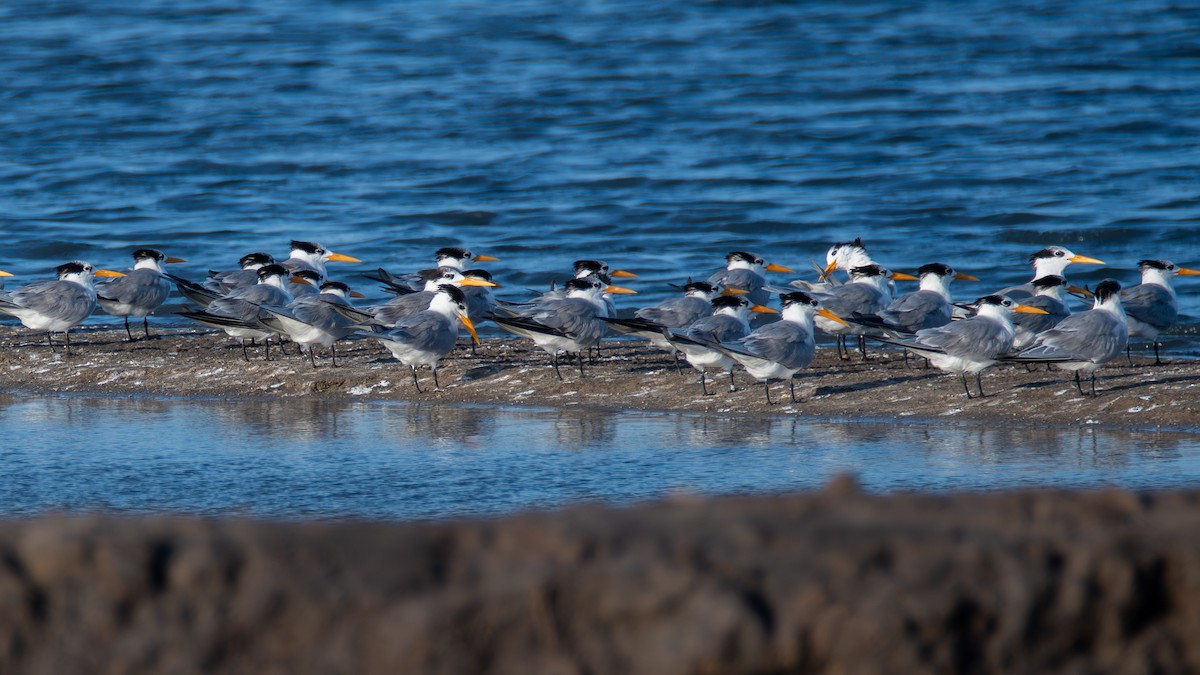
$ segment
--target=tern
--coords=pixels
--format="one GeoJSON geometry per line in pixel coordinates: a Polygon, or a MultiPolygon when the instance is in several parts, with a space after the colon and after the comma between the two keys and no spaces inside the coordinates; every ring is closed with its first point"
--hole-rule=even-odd
{"type": "Polygon", "coordinates": [[[312,270],[320,273],[323,277],[327,277],[326,262],[332,261],[345,262],[361,262],[359,259],[346,255],[330,251],[318,243],[293,240],[291,244],[290,257],[281,264],[286,268],[293,271],[302,270],[312,270]]]}
{"type": "Polygon", "coordinates": [[[1091,372],[1091,395],[1096,396],[1096,369],[1122,353],[1127,346],[1129,327],[1120,296],[1121,285],[1114,280],[1106,279],[1098,284],[1094,292],[1095,297],[1093,309],[1074,314],[1061,321],[1056,327],[1039,334],[1031,345],[1017,354],[1003,360],[1025,363],[1046,362],[1061,370],[1074,371],[1076,386],[1081,395],[1085,395],[1080,382],[1080,372],[1091,372]]]}
{"type": "Polygon", "coordinates": [[[820,291],[809,291],[819,299],[820,305],[838,318],[832,319],[818,313],[814,324],[823,331],[835,336],[839,358],[849,360],[850,352],[846,339],[847,335],[858,335],[860,354],[866,359],[866,350],[864,336],[867,332],[866,326],[851,324],[840,318],[841,316],[874,315],[884,311],[890,302],[891,295],[889,284],[894,280],[919,280],[914,276],[898,272],[893,273],[879,265],[873,263],[849,269],[850,283],[828,287],[820,291]]]}
{"type": "MultiPolygon", "coordinates": [[[[868,253],[860,237],[850,242],[840,242],[832,244],[826,254],[826,266],[820,270],[820,279],[824,282],[836,283],[832,277],[833,272],[839,269],[845,271],[853,282],[853,278],[850,273],[853,269],[877,264],[868,253]]],[[[888,296],[891,300],[891,285],[889,284],[888,296]]]]}
{"type": "MultiPolygon", "coordinates": [[[[1084,264],[1105,265],[1103,261],[1074,253],[1066,248],[1059,246],[1050,246],[1031,255],[1029,260],[1034,269],[1033,281],[1051,275],[1064,276],[1065,269],[1072,263],[1084,264]]],[[[1036,294],[1036,288],[1032,282],[1005,288],[995,294],[1003,295],[1020,302],[1036,294]]]]}
{"type": "Polygon", "coordinates": [[[418,275],[423,285],[421,290],[412,291],[405,286],[389,283],[387,290],[398,293],[396,297],[384,304],[363,310],[372,314],[379,323],[392,326],[405,317],[427,309],[434,295],[439,292],[440,285],[447,285],[488,288],[497,286],[494,282],[481,278],[479,274],[467,276],[453,267],[441,267],[420,271],[418,275]]]}
{"type": "MultiPolygon", "coordinates": [[[[685,329],[701,318],[711,316],[713,311],[712,300],[727,292],[719,286],[703,281],[689,281],[683,288],[684,296],[665,299],[653,306],[637,309],[632,318],[603,317],[609,325],[616,332],[649,340],[654,347],[670,352],[674,355],[677,371],[679,368],[678,351],[663,335],[664,329],[685,329]]],[[[730,294],[736,295],[746,293],[735,288],[730,294]]]]}
{"type": "Polygon", "coordinates": [[[317,367],[315,361],[315,346],[320,345],[330,350],[333,367],[337,367],[336,349],[335,342],[361,330],[362,325],[348,318],[338,311],[337,306],[349,306],[349,297],[363,297],[361,293],[354,292],[343,282],[327,281],[321,284],[319,293],[295,298],[286,308],[264,305],[256,318],[263,325],[289,337],[307,356],[313,368],[317,367]]]}
{"type": "Polygon", "coordinates": [[[466,271],[472,263],[501,260],[499,258],[488,255],[476,254],[467,249],[459,247],[444,247],[435,252],[436,267],[451,267],[461,272],[466,271]]]}
{"type": "MultiPolygon", "coordinates": [[[[437,250],[435,254],[435,269],[446,267],[465,274],[469,265],[474,262],[496,261],[500,259],[489,255],[476,254],[467,249],[459,247],[446,247],[437,250]]],[[[420,272],[415,273],[393,274],[380,267],[376,272],[363,274],[366,278],[383,283],[389,287],[384,290],[398,294],[403,294],[413,291],[429,290],[425,281],[420,276],[420,272]]],[[[421,311],[426,308],[422,306],[416,311],[421,311]]]]}
{"type": "Polygon", "coordinates": [[[782,307],[781,320],[758,328],[743,338],[718,344],[716,348],[739,362],[756,381],[763,383],[767,404],[772,405],[770,394],[770,381],[788,380],[791,400],[797,402],[794,387],[794,374],[809,365],[815,355],[814,317],[819,316],[827,322],[846,323],[834,313],[820,306],[820,302],[802,290],[781,294],[782,307]]]}
{"type": "Polygon", "coordinates": [[[706,370],[710,368],[727,371],[730,382],[730,391],[736,391],[733,376],[734,359],[713,345],[739,340],[750,333],[749,318],[750,313],[778,313],[778,311],[768,307],[751,303],[746,295],[720,296],[712,300],[713,315],[699,319],[686,329],[664,329],[664,336],[675,348],[684,353],[689,364],[699,371],[703,395],[709,395],[706,384],[706,370]]]}
{"type": "Polygon", "coordinates": [[[100,284],[97,288],[97,301],[102,310],[111,315],[123,317],[128,340],[134,341],[129,325],[129,317],[143,318],[144,335],[149,340],[148,316],[159,308],[169,296],[172,285],[160,265],[187,262],[180,258],[168,257],[160,251],[148,248],[137,250],[132,254],[135,262],[133,270],[125,275],[100,284]]]}
{"type": "Polygon", "coordinates": [[[246,340],[265,339],[264,357],[270,361],[270,337],[278,332],[261,322],[262,306],[286,307],[293,299],[285,281],[290,272],[279,264],[270,264],[256,270],[260,281],[255,286],[238,289],[225,296],[211,300],[203,311],[183,311],[180,315],[210,326],[220,328],[232,337],[237,338],[241,344],[244,360],[250,361],[246,350],[246,340]]]}
{"type": "Polygon", "coordinates": [[[103,269],[96,269],[89,263],[77,260],[59,265],[56,269],[57,280],[37,281],[11,291],[0,293],[0,311],[17,317],[25,327],[37,331],[46,331],[48,343],[53,351],[52,333],[59,332],[65,335],[66,351],[70,355],[69,330],[78,325],[91,314],[96,305],[96,292],[93,281],[96,276],[116,278],[125,276],[121,273],[103,269]]]}
{"type": "Polygon", "coordinates": [[[417,367],[428,366],[432,371],[435,383],[435,390],[440,390],[437,373],[437,363],[455,348],[458,333],[457,324],[460,320],[477,343],[478,338],[473,324],[468,315],[465,297],[459,287],[444,283],[433,296],[427,309],[403,318],[389,331],[365,334],[377,339],[403,364],[411,367],[414,384],[418,392],[422,393],[417,376],[417,367]]]}
{"type": "Polygon", "coordinates": [[[1046,314],[1045,310],[1020,304],[1005,296],[991,295],[978,299],[974,304],[975,315],[946,325],[918,330],[912,337],[904,339],[876,338],[886,343],[903,347],[924,357],[940,370],[959,374],[968,399],[973,397],[967,381],[967,373],[974,374],[979,397],[985,397],[981,381],[981,372],[1012,352],[1015,330],[1012,321],[1012,313],[1046,314]]]}
{"type": "MultiPolygon", "coordinates": [[[[1152,341],[1155,354],[1155,365],[1162,365],[1159,352],[1160,345],[1157,336],[1173,327],[1178,319],[1178,306],[1172,279],[1175,275],[1193,276],[1200,275],[1200,270],[1180,267],[1169,261],[1148,259],[1138,262],[1142,279],[1141,283],[1121,290],[1121,300],[1127,316],[1130,337],[1148,338],[1152,341]]],[[[1127,357],[1132,365],[1127,344],[1127,357]]]]}
{"type": "Polygon", "coordinates": [[[855,316],[851,320],[870,327],[880,328],[902,334],[912,334],[922,329],[942,326],[950,322],[952,317],[951,297],[948,286],[953,279],[978,281],[977,277],[957,272],[949,266],[941,263],[929,263],[918,269],[920,283],[918,291],[897,298],[875,316],[855,316]]]}
{"type": "Polygon", "coordinates": [[[741,251],[733,251],[726,256],[727,267],[711,275],[707,281],[712,284],[728,289],[739,289],[747,292],[746,298],[753,305],[763,305],[770,299],[770,292],[763,287],[767,286],[764,271],[792,273],[792,269],[775,264],[769,264],[761,257],[752,253],[741,251]]]}
{"type": "Polygon", "coordinates": [[[222,271],[210,270],[208,277],[201,285],[210,290],[224,294],[241,287],[252,286],[258,283],[257,270],[265,265],[273,264],[277,261],[269,254],[264,252],[255,252],[246,255],[239,259],[239,266],[238,270],[222,271]]]}
{"type": "Polygon", "coordinates": [[[607,316],[603,293],[634,294],[630,289],[606,284],[594,277],[570,279],[564,286],[565,298],[539,302],[523,314],[510,316],[494,315],[493,320],[506,330],[533,340],[537,346],[551,355],[555,372],[559,379],[563,379],[558,366],[559,353],[578,355],[581,378],[584,370],[583,354],[604,336],[607,326],[601,317],[607,316]]]}
{"type": "Polygon", "coordinates": [[[1045,314],[1027,313],[1012,316],[1016,335],[1013,347],[1014,351],[1019,351],[1032,343],[1037,334],[1053,328],[1064,319],[1073,314],[1064,292],[1090,295],[1090,291],[1074,286],[1068,285],[1063,277],[1056,275],[1041,276],[1030,283],[1035,289],[1035,295],[1024,300],[1021,304],[1045,310],[1045,314]]]}

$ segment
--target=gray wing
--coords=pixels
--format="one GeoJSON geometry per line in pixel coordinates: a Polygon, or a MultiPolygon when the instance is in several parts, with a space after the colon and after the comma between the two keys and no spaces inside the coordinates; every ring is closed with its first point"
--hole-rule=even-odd
{"type": "Polygon", "coordinates": [[[327,331],[348,327],[356,324],[336,310],[331,301],[318,296],[307,296],[293,303],[290,307],[290,312],[296,319],[305,323],[327,331]]]}
{"type": "Polygon", "coordinates": [[[201,284],[207,288],[225,293],[241,288],[252,286],[258,284],[258,275],[257,270],[247,270],[239,269],[230,271],[213,274],[201,284]]]}
{"type": "Polygon", "coordinates": [[[1022,303],[1027,299],[1034,297],[1036,290],[1032,283],[1027,283],[1008,287],[995,292],[996,295],[1002,295],[1007,296],[1017,302],[1022,303]]]}
{"type": "Polygon", "coordinates": [[[55,280],[46,280],[35,282],[15,290],[7,295],[8,301],[17,306],[35,311],[43,315],[68,320],[76,317],[81,320],[90,314],[94,307],[94,298],[80,285],[72,282],[55,280]]]}
{"type": "Polygon", "coordinates": [[[1115,357],[1124,351],[1128,341],[1127,327],[1108,311],[1090,310],[1066,318],[1055,327],[1038,335],[1032,346],[1020,352],[1020,356],[1040,358],[1065,358],[1102,363],[1115,357]]]}
{"type": "Polygon", "coordinates": [[[1178,314],[1176,300],[1168,290],[1157,284],[1138,284],[1121,291],[1121,300],[1127,315],[1139,321],[1149,325],[1161,331],[1169,329],[1175,324],[1178,314]]]}
{"type": "Polygon", "coordinates": [[[862,314],[876,314],[884,310],[887,304],[885,295],[875,287],[862,283],[850,283],[828,289],[819,295],[820,306],[839,316],[846,317],[852,316],[857,313],[862,314]]]}
{"type": "Polygon", "coordinates": [[[919,291],[900,297],[891,303],[879,316],[886,321],[912,333],[922,329],[943,326],[951,321],[951,305],[938,293],[931,291],[919,291]]]}
{"type": "Polygon", "coordinates": [[[713,342],[717,343],[738,341],[749,333],[747,326],[742,322],[733,317],[726,314],[719,314],[702,318],[691,325],[685,333],[686,337],[703,342],[713,342]]]}
{"type": "Polygon", "coordinates": [[[537,322],[560,331],[580,341],[598,340],[606,329],[605,323],[597,319],[598,309],[593,303],[582,299],[569,298],[544,303],[529,317],[537,322]]]}
{"type": "Polygon", "coordinates": [[[666,299],[654,306],[640,309],[635,312],[636,317],[657,323],[670,328],[683,328],[712,313],[712,304],[700,298],[690,297],[676,297],[666,299]]]}
{"type": "Polygon", "coordinates": [[[987,361],[1012,351],[1013,335],[995,321],[984,317],[972,317],[939,327],[923,329],[917,332],[914,339],[917,344],[930,347],[952,356],[979,361],[987,361]]]}
{"type": "Polygon", "coordinates": [[[98,297],[102,301],[107,300],[129,305],[153,309],[158,307],[168,298],[171,284],[161,273],[148,269],[137,269],[122,277],[114,278],[104,283],[98,284],[96,288],[98,297]]]}
{"type": "Polygon", "coordinates": [[[402,343],[414,349],[438,353],[448,353],[454,348],[457,338],[457,331],[452,321],[443,315],[427,310],[402,318],[393,329],[376,337],[402,343]]]}
{"type": "Polygon", "coordinates": [[[808,365],[812,360],[815,350],[813,336],[801,326],[789,321],[779,321],[757,329],[741,340],[732,343],[735,347],[734,351],[741,351],[749,355],[780,364],[788,368],[799,369],[808,365]]]}
{"type": "Polygon", "coordinates": [[[287,305],[289,298],[283,291],[273,286],[262,284],[258,284],[252,287],[240,289],[223,298],[219,298],[208,305],[206,311],[212,314],[239,319],[252,325],[260,325],[257,320],[262,305],[281,306],[287,305]]]}
{"type": "Polygon", "coordinates": [[[427,310],[435,294],[428,291],[421,291],[410,294],[399,296],[384,304],[371,309],[379,321],[389,325],[394,325],[403,319],[414,314],[427,310]]]}
{"type": "Polygon", "coordinates": [[[481,287],[472,287],[468,286],[461,289],[466,297],[469,317],[474,321],[482,320],[488,317],[496,306],[496,302],[489,288],[481,287]]]}
{"type": "Polygon", "coordinates": [[[752,270],[744,269],[738,269],[730,270],[726,269],[713,274],[708,279],[709,283],[717,283],[726,288],[734,288],[748,291],[747,299],[756,304],[763,304],[769,300],[770,293],[762,289],[766,282],[765,278],[752,270]]]}

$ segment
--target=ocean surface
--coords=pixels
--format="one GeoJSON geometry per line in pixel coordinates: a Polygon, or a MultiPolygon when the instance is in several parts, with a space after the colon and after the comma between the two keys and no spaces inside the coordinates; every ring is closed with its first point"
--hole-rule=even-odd
{"type": "MultiPolygon", "coordinates": [[[[56,264],[78,258],[121,270],[135,248],[152,246],[191,261],[172,271],[196,279],[259,249],[285,258],[289,239],[315,240],[364,262],[330,267],[334,275],[379,298],[359,273],[379,267],[405,272],[430,265],[436,247],[459,244],[503,259],[487,265],[512,300],[567,276],[574,258],[599,258],[640,275],[624,308],[656,302],[689,277],[709,275],[731,250],[752,250],[808,279],[830,243],[861,236],[876,259],[898,271],[941,260],[984,280],[954,286],[964,300],[1030,277],[1028,255],[1052,243],[1107,261],[1106,267],[1073,266],[1068,275],[1075,284],[1137,280],[1136,262],[1150,256],[1200,268],[1200,6],[1155,0],[937,2],[552,0],[281,0],[157,2],[94,0],[7,0],[0,10],[0,268],[16,274],[9,287],[48,276],[56,264]]],[[[595,497],[622,501],[679,489],[718,493],[816,486],[849,458],[878,489],[943,489],[1032,484],[1157,486],[1195,482],[1194,440],[1139,454],[1087,435],[1034,443],[1050,460],[1028,471],[998,472],[980,458],[1002,452],[1010,441],[985,430],[967,437],[971,453],[938,442],[936,430],[907,431],[886,450],[858,435],[811,452],[772,424],[766,450],[734,450],[741,436],[707,436],[705,420],[631,415],[564,422],[553,414],[457,410],[444,419],[507,430],[462,436],[476,445],[444,449],[438,415],[418,406],[342,415],[319,413],[323,432],[300,436],[270,404],[115,406],[125,423],[102,452],[48,442],[67,414],[76,438],[107,427],[104,405],[31,401],[20,435],[7,435],[1,511],[88,507],[138,510],[168,508],[152,494],[170,493],[184,511],[415,517],[505,510],[595,497]],[[377,502],[351,508],[338,500],[362,479],[426,481],[423,491],[468,495],[461,504],[377,502]],[[200,414],[240,420],[224,443],[203,445],[162,418],[200,414]],[[515,427],[549,441],[558,433],[582,433],[590,447],[523,457],[512,448],[515,427]],[[524,480],[549,487],[535,495],[506,497],[505,466],[552,474],[524,480]],[[696,432],[694,445],[628,445],[647,424],[668,438],[696,432]],[[395,434],[412,424],[400,445],[374,444],[376,433],[395,434]],[[965,461],[943,475],[939,446],[965,461]],[[258,462],[253,481],[225,468],[258,462]],[[930,472],[887,477],[915,460],[930,472]],[[594,474],[614,460],[628,472],[594,474]],[[126,439],[133,455],[111,454],[126,439]]],[[[1177,284],[1183,318],[1168,351],[1195,357],[1200,282],[1184,277],[1177,284]]]]}

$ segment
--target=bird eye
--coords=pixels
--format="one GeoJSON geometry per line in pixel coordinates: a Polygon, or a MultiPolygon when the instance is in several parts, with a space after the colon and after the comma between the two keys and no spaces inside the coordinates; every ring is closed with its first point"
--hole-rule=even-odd
{"type": "Polygon", "coordinates": [[[1064,253],[1060,250],[1059,251],[1055,251],[1054,254],[1057,257],[1063,257],[1064,253]]]}

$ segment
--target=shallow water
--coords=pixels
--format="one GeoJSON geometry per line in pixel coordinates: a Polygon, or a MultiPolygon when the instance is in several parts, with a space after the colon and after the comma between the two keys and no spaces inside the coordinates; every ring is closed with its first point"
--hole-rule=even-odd
{"type": "Polygon", "coordinates": [[[199,401],[71,397],[0,400],[0,458],[5,468],[0,481],[0,516],[51,511],[233,515],[295,519],[328,518],[411,519],[488,516],[586,501],[627,504],[680,493],[707,495],[769,493],[818,488],[837,474],[854,473],[866,489],[877,492],[979,490],[1021,487],[1122,487],[1145,489],[1184,487],[1200,481],[1200,436],[1169,433],[1136,433],[1089,429],[1010,429],[1005,427],[814,422],[782,418],[733,419],[682,414],[399,404],[286,401],[199,401]]]}
{"type": "MultiPolygon", "coordinates": [[[[1109,275],[1130,282],[1137,259],[1161,256],[1200,266],[1200,182],[1200,9],[1163,0],[918,3],[890,0],[858,2],[487,1],[340,2],[333,0],[137,3],[114,0],[15,0],[1,5],[0,110],[0,267],[29,279],[74,256],[119,268],[135,246],[152,245],[194,261],[176,271],[195,278],[256,248],[283,254],[288,238],[316,239],[374,265],[403,270],[426,265],[435,246],[460,243],[505,259],[490,266],[515,296],[560,277],[574,257],[601,257],[642,274],[634,304],[671,293],[665,282],[711,271],[732,248],[752,249],[801,271],[829,242],[862,235],[882,262],[904,270],[938,258],[987,280],[956,289],[965,298],[1028,277],[1025,257],[1048,243],[1060,243],[1110,262],[1109,268],[1073,267],[1073,281],[1091,283],[1109,275]]],[[[1200,288],[1183,280],[1182,308],[1193,316],[1200,307],[1200,288]]],[[[353,267],[336,268],[353,282],[353,267]]]]}

